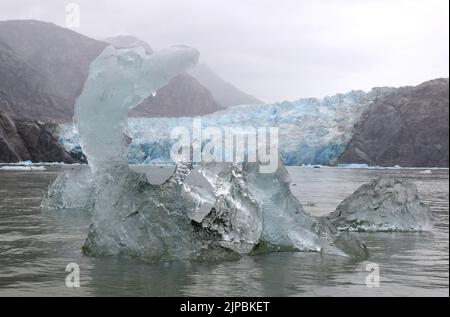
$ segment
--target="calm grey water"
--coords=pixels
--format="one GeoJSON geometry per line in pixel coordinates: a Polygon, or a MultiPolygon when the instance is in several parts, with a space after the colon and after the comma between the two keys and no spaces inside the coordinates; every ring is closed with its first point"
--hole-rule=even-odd
{"type": "MultiPolygon", "coordinates": [[[[292,190],[302,202],[310,204],[304,208],[313,215],[323,215],[334,210],[338,203],[362,184],[381,174],[389,173],[411,178],[417,183],[422,200],[430,204],[435,220],[434,230],[429,233],[385,233],[357,234],[368,247],[372,256],[365,262],[356,262],[345,258],[309,253],[277,253],[244,258],[238,261],[219,264],[208,264],[181,262],[154,264],[145,264],[109,258],[99,259],[86,257],[80,251],[90,223],[90,213],[81,210],[45,211],[39,210],[40,199],[48,184],[62,169],[55,167],[47,171],[0,171],[0,296],[343,296],[449,296],[449,170],[433,170],[431,174],[421,173],[421,170],[365,170],[326,168],[288,168],[292,178],[292,190]],[[73,262],[79,265],[81,273],[81,288],[69,288],[65,287],[66,265],[73,262]],[[366,266],[370,263],[376,263],[380,269],[380,287],[366,287],[366,266]]],[[[162,178],[171,172],[166,169],[152,168],[152,174],[162,178]]]]}

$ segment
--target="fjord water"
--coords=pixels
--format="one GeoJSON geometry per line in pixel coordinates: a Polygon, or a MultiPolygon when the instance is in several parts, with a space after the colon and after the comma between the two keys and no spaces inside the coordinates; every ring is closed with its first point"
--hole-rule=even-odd
{"type": "MultiPolygon", "coordinates": [[[[314,215],[324,215],[334,210],[337,204],[361,185],[375,177],[386,173],[411,178],[418,186],[422,200],[430,205],[434,219],[433,231],[426,233],[357,233],[358,238],[368,246],[371,255],[368,260],[359,262],[346,258],[309,253],[276,253],[243,258],[239,261],[210,264],[190,262],[180,262],[149,264],[126,261],[113,258],[89,258],[80,253],[91,221],[90,212],[83,210],[48,211],[39,209],[41,198],[49,182],[61,171],[62,167],[53,167],[45,171],[0,171],[0,296],[117,296],[323,296],[449,296],[449,169],[434,169],[426,173],[419,169],[353,169],[288,167],[292,180],[291,190],[305,205],[305,210],[314,215]],[[68,263],[76,263],[80,268],[81,288],[66,288],[65,280],[68,273],[65,269],[68,263]],[[379,266],[380,273],[380,287],[366,287],[367,265],[373,263],[379,266]]],[[[152,176],[151,181],[158,182],[170,175],[171,170],[162,168],[139,168],[152,176]]]]}

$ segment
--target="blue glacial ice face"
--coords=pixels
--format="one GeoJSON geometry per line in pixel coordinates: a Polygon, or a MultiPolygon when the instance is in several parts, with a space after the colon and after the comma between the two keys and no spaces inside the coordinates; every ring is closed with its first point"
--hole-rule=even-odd
{"type": "MultiPolygon", "coordinates": [[[[385,94],[390,89],[375,89],[368,93],[360,91],[353,91],[346,94],[341,94],[319,100],[314,98],[302,99],[292,102],[283,102],[270,105],[245,105],[232,107],[225,110],[201,117],[202,128],[213,127],[278,127],[280,156],[285,165],[329,164],[334,163],[343,151],[351,138],[354,126],[359,120],[362,114],[378,95],[385,94]]],[[[170,133],[174,127],[183,127],[190,131],[192,127],[194,118],[185,117],[183,118],[128,118],[128,124],[129,128],[128,132],[132,139],[128,149],[128,159],[131,164],[143,164],[147,165],[156,164],[174,164],[170,156],[170,149],[177,140],[170,138],[170,133]]],[[[60,141],[69,151],[80,152],[78,136],[75,129],[69,125],[62,125],[60,129],[60,141]]]]}
{"type": "MultiPolygon", "coordinates": [[[[360,92],[352,92],[347,94],[323,99],[304,99],[293,102],[285,102],[272,105],[247,105],[232,107],[225,110],[201,117],[202,128],[215,127],[279,127],[280,155],[284,164],[288,165],[321,164],[333,163],[344,150],[351,137],[354,125],[359,119],[362,113],[373,100],[375,94],[360,92]]],[[[129,118],[130,128],[130,133],[134,137],[129,149],[129,161],[134,164],[147,164],[158,163],[173,164],[170,155],[170,149],[175,141],[170,138],[170,131],[175,127],[183,127],[191,131],[194,118],[129,118]]]]}

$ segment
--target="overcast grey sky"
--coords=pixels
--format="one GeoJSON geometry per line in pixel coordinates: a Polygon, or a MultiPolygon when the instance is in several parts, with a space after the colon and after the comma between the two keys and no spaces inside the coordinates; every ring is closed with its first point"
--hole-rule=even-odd
{"type": "Polygon", "coordinates": [[[129,34],[137,36],[148,42],[155,50],[175,44],[186,44],[198,48],[202,55],[201,59],[221,76],[243,90],[267,102],[290,100],[313,96],[320,97],[354,89],[367,90],[375,86],[389,86],[414,85],[433,78],[449,76],[449,0],[443,0],[159,0],[78,0],[74,1],[54,0],[0,0],[0,20],[15,19],[38,19],[65,26],[65,4],[72,2],[78,3],[80,8],[80,27],[76,31],[98,39],[121,34],[129,34]]]}

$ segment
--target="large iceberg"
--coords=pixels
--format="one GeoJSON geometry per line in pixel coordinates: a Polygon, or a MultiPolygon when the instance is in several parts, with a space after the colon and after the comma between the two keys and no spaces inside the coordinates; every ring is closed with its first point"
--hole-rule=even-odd
{"type": "Polygon", "coordinates": [[[243,254],[256,254],[261,252],[291,250],[323,252],[321,253],[362,258],[367,256],[367,249],[348,233],[340,233],[332,225],[305,213],[300,203],[290,191],[288,174],[281,161],[275,173],[259,173],[259,163],[199,163],[195,168],[191,162],[179,162],[172,176],[160,185],[151,184],[145,175],[132,171],[128,165],[128,147],[130,140],[127,117],[128,111],[168,82],[173,77],[195,64],[198,58],[198,51],[185,47],[177,47],[154,53],[150,56],[139,50],[116,50],[110,47],[105,50],[91,65],[88,79],[75,107],[75,122],[80,138],[80,144],[88,160],[91,174],[72,178],[69,172],[56,179],[51,185],[44,205],[52,207],[67,207],[75,201],[66,195],[55,195],[59,191],[66,193],[76,188],[80,197],[86,197],[85,203],[93,211],[93,220],[83,250],[87,255],[98,256],[115,255],[147,261],[166,261],[184,259],[207,260],[234,259],[243,254]],[[187,180],[193,169],[209,184],[209,188],[191,184],[187,180]],[[94,192],[94,204],[90,203],[88,191],[94,192]]]}
{"type": "Polygon", "coordinates": [[[246,127],[279,126],[282,155],[274,173],[260,173],[260,162],[194,162],[178,160],[173,174],[160,185],[151,184],[145,175],[132,170],[128,164],[139,156],[135,163],[163,162],[171,163],[170,152],[174,141],[168,137],[172,128],[193,126],[195,118],[127,120],[128,111],[167,83],[173,77],[196,64],[199,54],[194,48],[176,47],[148,55],[141,50],[117,50],[109,47],[91,64],[88,80],[75,106],[75,127],[66,126],[64,137],[86,155],[90,168],[64,172],[53,181],[42,203],[45,208],[83,208],[93,210],[93,220],[83,250],[85,254],[95,256],[113,255],[147,261],[196,260],[220,260],[235,259],[244,254],[253,255],[266,252],[283,251],[308,251],[364,259],[369,255],[366,247],[347,231],[415,231],[428,230],[432,224],[428,208],[420,202],[415,185],[409,181],[383,177],[363,186],[339,205],[335,212],[326,217],[317,218],[307,214],[289,187],[289,176],[282,160],[289,162],[317,163],[320,157],[329,160],[338,152],[336,145],[345,144],[350,129],[366,104],[383,90],[367,93],[355,92],[330,99],[302,101],[299,105],[281,104],[274,107],[260,106],[243,106],[203,117],[203,127],[246,127]],[[207,186],[188,179],[192,175],[198,175],[207,186]],[[299,153],[299,147],[314,150],[299,153]]]}

